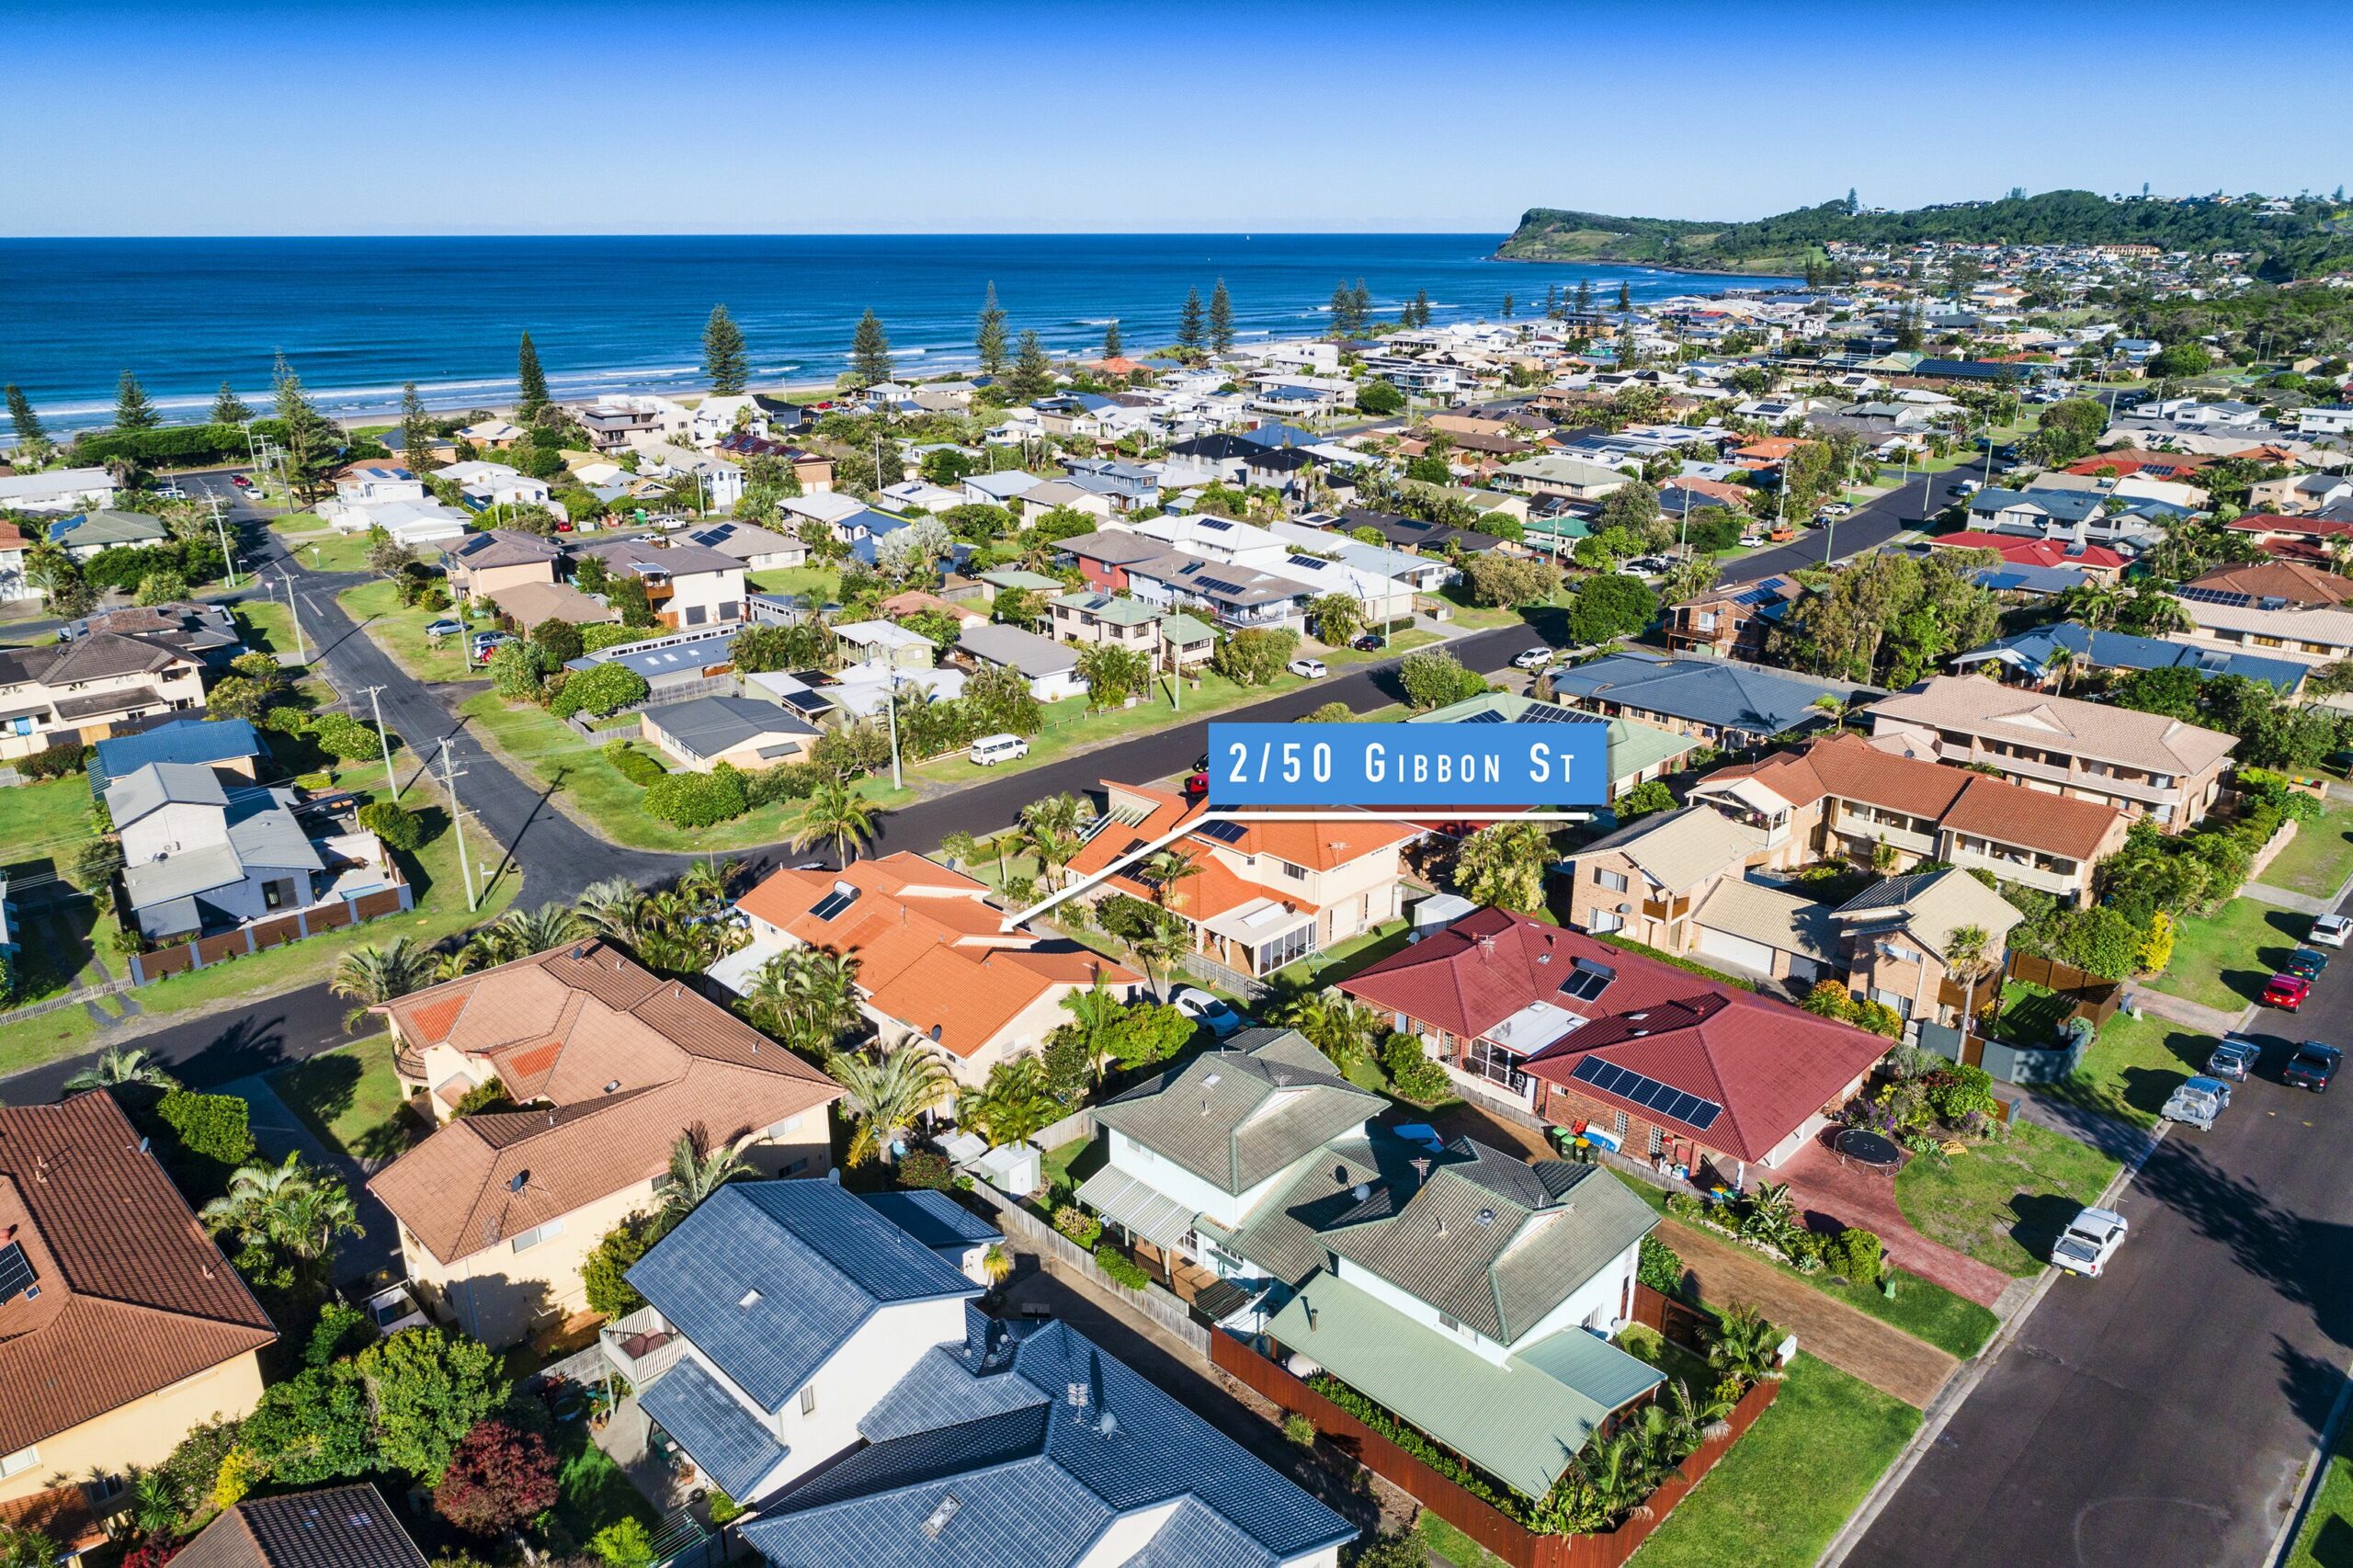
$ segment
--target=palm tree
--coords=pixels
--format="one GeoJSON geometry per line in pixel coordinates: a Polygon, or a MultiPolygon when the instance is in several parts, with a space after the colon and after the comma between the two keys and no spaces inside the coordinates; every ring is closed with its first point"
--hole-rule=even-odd
{"type": "Polygon", "coordinates": [[[1984,927],[1972,924],[1955,928],[1946,939],[1944,956],[1949,968],[1966,971],[1965,1006],[1961,1023],[1961,1033],[1965,1040],[1974,1017],[1974,993],[1990,957],[1991,938],[1984,927]]]}
{"type": "Polygon", "coordinates": [[[1002,1244],[991,1244],[984,1251],[981,1260],[982,1269],[992,1289],[1002,1285],[1014,1270],[1014,1258],[1002,1244]]]}
{"type": "Polygon", "coordinates": [[[845,1090],[843,1105],[858,1125],[847,1153],[853,1165],[873,1156],[889,1165],[892,1142],[923,1115],[947,1103],[952,1092],[952,1079],[942,1054],[929,1045],[912,1041],[876,1056],[863,1052],[835,1052],[827,1058],[826,1070],[845,1090]]]}
{"type": "Polygon", "coordinates": [[[790,845],[798,852],[819,841],[830,840],[845,866],[854,857],[858,845],[873,836],[875,812],[870,803],[838,778],[822,778],[813,791],[807,797],[788,822],[790,845]]]}
{"type": "Polygon", "coordinates": [[[615,877],[591,883],[574,901],[574,909],[590,928],[598,935],[634,947],[643,895],[638,885],[626,877],[615,877]]]}
{"type": "Polygon", "coordinates": [[[693,863],[679,876],[676,891],[691,907],[693,913],[699,915],[714,914],[729,903],[729,890],[744,869],[741,860],[731,859],[714,864],[709,861],[693,863]]]}
{"type": "Polygon", "coordinates": [[[961,1122],[980,1131],[992,1144],[1002,1145],[1020,1142],[1058,1119],[1063,1109],[1046,1088],[1042,1064],[1036,1056],[1025,1055],[995,1063],[982,1086],[966,1092],[959,1101],[957,1114],[961,1122]]]}
{"type": "Polygon", "coordinates": [[[1145,971],[1147,980],[1164,1003],[1167,1000],[1174,979],[1175,965],[1194,947],[1189,930],[1174,924],[1155,927],[1131,944],[1131,949],[1145,971]],[[1153,978],[1156,968],[1159,977],[1156,982],[1153,978]]]}
{"type": "Polygon", "coordinates": [[[1029,805],[1022,812],[1022,835],[1040,858],[1046,883],[1051,887],[1056,871],[1076,855],[1083,843],[1078,831],[1093,815],[1091,808],[1074,795],[1064,793],[1047,797],[1029,805]]]}
{"type": "Polygon", "coordinates": [[[1090,1080],[1099,1083],[1104,1062],[1109,1053],[1109,1029],[1123,1016],[1122,1005],[1104,985],[1099,975],[1086,992],[1074,990],[1065,993],[1059,1006],[1073,1015],[1082,1038],[1082,1046],[1090,1080]]]}
{"type": "Polygon", "coordinates": [[[2046,662],[2047,674],[2055,680],[2057,694],[2064,696],[2069,678],[2077,661],[2077,656],[2074,650],[2063,645],[2055,648],[2046,662]]]}
{"type": "Polygon", "coordinates": [[[103,1051],[92,1065],[70,1077],[63,1086],[66,1093],[77,1093],[84,1090],[139,1085],[168,1089],[177,1086],[177,1081],[165,1068],[161,1058],[147,1049],[131,1046],[117,1046],[103,1051]]]}
{"type": "Polygon", "coordinates": [[[1826,692],[1813,700],[1809,706],[1828,715],[1834,722],[1834,732],[1843,733],[1847,722],[1847,704],[1845,699],[1835,693],[1826,692]]]}
{"type": "Polygon", "coordinates": [[[279,1165],[257,1163],[241,1167],[232,1176],[227,1193],[206,1205],[199,1215],[213,1229],[233,1231],[245,1244],[267,1244],[293,1256],[299,1271],[310,1277],[324,1265],[338,1234],[364,1235],[352,1198],[342,1182],[302,1164],[299,1153],[290,1153],[279,1165]]]}
{"type": "Polygon", "coordinates": [[[498,961],[490,945],[480,932],[468,937],[457,947],[438,959],[434,967],[434,977],[437,982],[447,982],[494,965],[498,961]]]}
{"type": "Polygon", "coordinates": [[[533,910],[511,909],[493,922],[488,931],[488,941],[506,961],[512,961],[574,942],[589,934],[588,926],[573,908],[551,901],[533,910]]]}
{"type": "Polygon", "coordinates": [[[344,1021],[347,1031],[356,1032],[371,1009],[424,986],[434,979],[438,966],[430,950],[412,944],[407,937],[398,937],[387,946],[368,945],[358,948],[341,957],[328,984],[332,994],[355,1000],[344,1021]]]}
{"type": "Polygon", "coordinates": [[[1185,897],[1180,884],[1203,874],[1204,865],[1174,847],[1168,847],[1151,855],[1136,873],[1138,879],[1152,888],[1155,902],[1165,910],[1181,909],[1185,897]]]}
{"type": "Polygon", "coordinates": [[[1344,1070],[1354,1062],[1369,1056],[1372,1041],[1380,1028],[1380,1018],[1370,1009],[1334,994],[1316,994],[1293,1006],[1288,1022],[1344,1070]]]}
{"type": "Polygon", "coordinates": [[[1591,1446],[1591,1458],[1585,1465],[1585,1478],[1597,1504],[1607,1518],[1649,1518],[1653,1513],[1646,1499],[1654,1489],[1653,1467],[1643,1442],[1633,1432],[1622,1432],[1591,1446]]]}
{"type": "Polygon", "coordinates": [[[1779,1330],[1765,1320],[1752,1304],[1735,1301],[1722,1316],[1714,1331],[1708,1352],[1709,1365],[1720,1372],[1749,1384],[1761,1380],[1777,1380],[1783,1375],[1775,1359],[1782,1335],[1779,1330]]]}
{"type": "Polygon", "coordinates": [[[723,1185],[752,1171],[739,1152],[732,1146],[707,1148],[707,1133],[699,1125],[681,1132],[672,1145],[663,1199],[663,1214],[672,1224],[683,1218],[723,1185]]]}
{"type": "Polygon", "coordinates": [[[131,1501],[128,1508],[132,1523],[142,1537],[176,1531],[186,1512],[168,1474],[162,1470],[132,1466],[127,1468],[128,1489],[131,1501]]]}

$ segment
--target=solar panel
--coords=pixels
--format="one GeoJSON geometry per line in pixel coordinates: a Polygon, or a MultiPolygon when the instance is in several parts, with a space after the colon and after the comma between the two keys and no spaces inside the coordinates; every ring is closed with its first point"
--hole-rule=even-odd
{"type": "Polygon", "coordinates": [[[1571,1077],[1647,1109],[1660,1119],[1677,1121],[1704,1133],[1722,1112],[1721,1105],[1599,1059],[1589,1056],[1577,1063],[1571,1077]]]}
{"type": "Polygon", "coordinates": [[[2185,586],[2174,590],[2176,597],[2187,600],[2231,608],[2245,608],[2254,603],[2254,597],[2248,594],[2215,588],[2185,586]]]}
{"type": "Polygon", "coordinates": [[[1574,724],[1591,724],[1603,722],[1594,716],[1553,704],[1540,704],[1529,706],[1523,711],[1517,722],[1526,723],[1574,724]]]}
{"type": "Polygon", "coordinates": [[[0,1249],[0,1305],[13,1301],[34,1284],[35,1272],[20,1244],[11,1243],[0,1249]]]}
{"type": "Polygon", "coordinates": [[[1615,975],[1606,971],[1597,973],[1581,966],[1564,978],[1558,988],[1561,993],[1574,999],[1590,1001],[1597,998],[1612,982],[1615,975]]]}
{"type": "Polygon", "coordinates": [[[1462,723],[1500,723],[1505,722],[1502,714],[1493,710],[1485,710],[1467,716],[1456,722],[1462,723]]]}
{"type": "Polygon", "coordinates": [[[831,921],[856,901],[858,895],[858,890],[837,888],[823,898],[810,912],[813,916],[822,921],[831,921]]]}
{"type": "Polygon", "coordinates": [[[1247,832],[1245,824],[1233,820],[1220,819],[1204,823],[1199,830],[1205,835],[1224,843],[1233,844],[1239,843],[1247,832]]]}
{"type": "Polygon", "coordinates": [[[1233,594],[1238,594],[1244,591],[1240,585],[1219,579],[1204,576],[1197,579],[1197,585],[1213,591],[1233,594]]]}
{"type": "Polygon", "coordinates": [[[1298,554],[1291,554],[1286,558],[1290,565],[1315,572],[1333,563],[1315,557],[1298,554]]]}

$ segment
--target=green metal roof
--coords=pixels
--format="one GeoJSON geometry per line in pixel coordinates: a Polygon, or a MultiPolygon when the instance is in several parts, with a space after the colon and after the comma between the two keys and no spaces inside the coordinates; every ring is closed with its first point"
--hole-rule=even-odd
{"type": "Polygon", "coordinates": [[[1068,585],[1060,579],[1023,569],[1006,568],[982,573],[979,579],[1000,588],[1060,593],[1068,585]]]}
{"type": "Polygon", "coordinates": [[[1498,1365],[1347,1282],[1320,1273],[1308,1281],[1268,1326],[1281,1346],[1315,1361],[1342,1381],[1532,1498],[1541,1498],[1605,1417],[1665,1380],[1656,1370],[1580,1328],[1563,1331],[1498,1365]]]}
{"type": "Polygon", "coordinates": [[[1054,605],[1085,612],[1108,623],[1125,626],[1149,623],[1163,619],[1163,612],[1140,600],[1088,591],[1061,594],[1051,601],[1054,605]]]}
{"type": "Polygon", "coordinates": [[[1387,1108],[1387,1102],[1340,1077],[1327,1058],[1296,1031],[1256,1028],[1239,1032],[1218,1050],[1206,1051],[1097,1108],[1096,1119],[1230,1194],[1241,1194],[1283,1171],[1332,1139],[1354,1132],[1387,1108]]]}
{"type": "Polygon", "coordinates": [[[1530,517],[1523,526],[1526,534],[1562,539],[1581,540],[1590,536],[1591,528],[1586,519],[1567,514],[1543,517],[1530,517]]]}
{"type": "Polygon", "coordinates": [[[1216,633],[1211,625],[1188,614],[1177,613],[1164,617],[1161,625],[1163,642],[1181,647],[1213,641],[1216,633]]]}

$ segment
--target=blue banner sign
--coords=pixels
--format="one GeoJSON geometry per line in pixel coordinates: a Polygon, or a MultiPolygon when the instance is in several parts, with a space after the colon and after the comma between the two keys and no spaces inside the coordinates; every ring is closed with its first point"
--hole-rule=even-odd
{"type": "Polygon", "coordinates": [[[1537,723],[1211,723],[1208,802],[1212,808],[1240,805],[1429,807],[1495,806],[1525,808],[1603,805],[1608,789],[1607,723],[1580,716],[1577,722],[1537,723]]]}

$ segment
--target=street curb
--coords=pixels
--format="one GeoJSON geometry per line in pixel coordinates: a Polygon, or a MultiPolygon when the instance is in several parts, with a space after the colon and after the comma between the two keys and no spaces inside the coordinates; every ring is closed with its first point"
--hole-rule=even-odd
{"type": "Polygon", "coordinates": [[[2331,1454],[2345,1426],[2348,1407],[2353,1407],[2353,1369],[2348,1369],[2348,1378],[2340,1390],[2305,1469],[2294,1505],[2275,1537],[2264,1562],[2283,1568],[2325,1480],[2331,1454]]]}
{"type": "MultiPolygon", "coordinates": [[[[1862,1539],[1982,1379],[2006,1351],[2062,1273],[2047,1267],[2021,1309],[1998,1330],[1992,1341],[1936,1397],[1920,1427],[1816,1560],[1815,1568],[1838,1568],[1862,1539]]],[[[2108,1208],[2145,1163],[2172,1124],[2161,1121],[2137,1159],[2122,1165],[2093,1205],[2108,1208]]]]}

